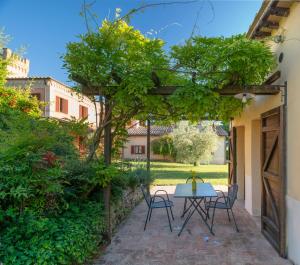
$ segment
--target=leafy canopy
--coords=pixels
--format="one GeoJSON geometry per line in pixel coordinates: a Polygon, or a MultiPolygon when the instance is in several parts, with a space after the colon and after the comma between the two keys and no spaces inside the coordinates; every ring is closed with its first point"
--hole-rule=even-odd
{"type": "Polygon", "coordinates": [[[236,85],[242,86],[247,85],[261,84],[272,70],[275,64],[274,57],[270,49],[265,43],[255,40],[251,40],[242,35],[238,35],[227,38],[223,37],[204,37],[196,36],[189,40],[183,45],[172,46],[171,57],[175,62],[176,67],[181,73],[186,82],[185,86],[177,91],[171,102],[180,111],[190,120],[196,120],[202,117],[213,119],[226,120],[236,115],[241,111],[243,106],[240,101],[232,97],[225,97],[218,94],[219,90],[229,85],[233,86],[236,85]]]}

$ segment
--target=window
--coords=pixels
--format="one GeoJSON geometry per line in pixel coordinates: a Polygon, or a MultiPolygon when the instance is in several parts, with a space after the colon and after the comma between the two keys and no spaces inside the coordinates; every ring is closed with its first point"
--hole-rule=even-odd
{"type": "Polygon", "coordinates": [[[35,97],[38,99],[36,100],[41,100],[41,94],[39,93],[31,93],[31,96],[32,98],[35,97]]]}
{"type": "Polygon", "coordinates": [[[56,112],[60,112],[63,113],[68,114],[68,100],[64,99],[60,97],[56,96],[56,112]]]}
{"type": "Polygon", "coordinates": [[[131,154],[145,154],[145,146],[143,145],[132,145],[131,148],[131,154]]]}
{"type": "Polygon", "coordinates": [[[88,117],[88,108],[84,106],[80,105],[79,106],[79,117],[80,119],[84,119],[88,117]]]}

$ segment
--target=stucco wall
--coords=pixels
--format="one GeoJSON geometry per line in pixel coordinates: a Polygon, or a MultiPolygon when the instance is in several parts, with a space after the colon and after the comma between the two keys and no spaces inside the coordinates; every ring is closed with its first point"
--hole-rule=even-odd
{"type": "Polygon", "coordinates": [[[60,119],[65,118],[70,119],[73,117],[79,120],[79,104],[88,108],[88,122],[92,124],[96,124],[96,118],[94,104],[86,97],[79,95],[67,87],[53,80],[51,80],[48,85],[50,86],[49,105],[49,116],[54,117],[60,119]],[[68,100],[68,114],[57,112],[55,106],[56,96],[63,98],[68,100]]]}
{"type": "MultiPolygon", "coordinates": [[[[284,34],[286,40],[282,43],[276,44],[273,42],[270,43],[277,58],[282,51],[284,55],[283,61],[278,64],[278,68],[281,72],[281,78],[275,83],[283,85],[286,80],[288,85],[287,91],[287,194],[287,234],[288,256],[295,264],[300,264],[300,257],[299,253],[300,245],[300,229],[299,225],[300,215],[300,166],[299,159],[300,141],[298,140],[300,133],[300,124],[299,120],[300,112],[300,32],[299,28],[300,22],[300,3],[293,3],[289,17],[283,19],[280,23],[280,28],[277,32],[273,30],[273,35],[284,34]]],[[[236,117],[233,122],[234,126],[245,126],[245,180],[246,184],[245,197],[245,207],[251,214],[255,214],[257,209],[255,199],[260,196],[259,186],[254,184],[257,179],[257,173],[255,165],[260,165],[258,156],[253,155],[260,148],[257,144],[257,131],[254,127],[253,120],[260,120],[260,114],[278,106],[283,104],[281,95],[275,96],[261,96],[254,99],[250,106],[247,107],[240,117],[236,117]]]]}
{"type": "MultiPolygon", "coordinates": [[[[146,159],[147,147],[147,137],[145,136],[130,136],[123,149],[123,158],[126,159],[146,159]],[[131,154],[131,146],[134,145],[144,145],[145,147],[145,154],[141,154],[139,155],[135,154],[131,154]]],[[[210,164],[225,164],[226,162],[225,147],[225,137],[219,137],[218,142],[218,147],[217,149],[214,153],[212,160],[211,159],[210,164]]],[[[152,149],[150,153],[151,155],[151,160],[161,160],[172,161],[172,158],[168,156],[166,157],[159,155],[153,154],[152,149]]],[[[159,138],[159,136],[151,136],[151,142],[155,139],[159,138]]],[[[203,163],[205,163],[204,160],[203,163]]]]}
{"type": "Polygon", "coordinates": [[[87,97],[77,94],[68,87],[54,80],[46,79],[36,79],[32,80],[26,79],[9,79],[6,85],[9,86],[19,88],[19,89],[30,88],[31,93],[39,93],[41,96],[41,101],[44,101],[46,104],[43,115],[46,117],[51,117],[61,119],[65,118],[68,119],[74,118],[79,119],[79,104],[88,108],[88,122],[94,126],[96,122],[95,110],[93,102],[87,97]],[[58,96],[68,100],[68,114],[56,112],[55,103],[56,96],[58,96]]]}

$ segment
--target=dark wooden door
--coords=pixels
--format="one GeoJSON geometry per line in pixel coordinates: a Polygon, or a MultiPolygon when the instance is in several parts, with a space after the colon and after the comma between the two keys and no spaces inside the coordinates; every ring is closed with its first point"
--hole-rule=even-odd
{"type": "Polygon", "coordinates": [[[237,182],[236,173],[236,128],[234,127],[232,127],[230,131],[229,138],[229,150],[228,173],[229,171],[228,178],[228,185],[233,184],[237,182]]]}
{"type": "Polygon", "coordinates": [[[262,162],[262,202],[261,225],[262,232],[267,239],[271,243],[281,256],[286,256],[285,227],[285,213],[286,209],[285,200],[285,131],[284,107],[279,107],[261,115],[261,122],[262,128],[261,132],[262,162]]]}

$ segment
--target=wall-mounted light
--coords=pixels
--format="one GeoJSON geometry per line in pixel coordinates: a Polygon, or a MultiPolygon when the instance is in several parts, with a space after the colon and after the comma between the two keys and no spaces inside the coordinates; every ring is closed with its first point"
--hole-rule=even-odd
{"type": "Polygon", "coordinates": [[[249,93],[245,91],[246,92],[240,93],[235,95],[234,97],[241,100],[243,104],[246,104],[248,101],[249,100],[254,98],[256,96],[254,95],[255,94],[249,93]]]}

